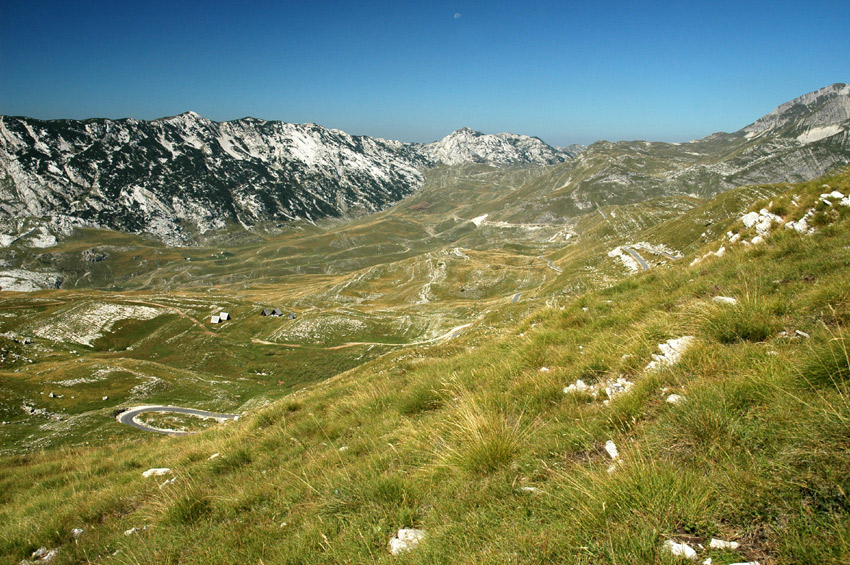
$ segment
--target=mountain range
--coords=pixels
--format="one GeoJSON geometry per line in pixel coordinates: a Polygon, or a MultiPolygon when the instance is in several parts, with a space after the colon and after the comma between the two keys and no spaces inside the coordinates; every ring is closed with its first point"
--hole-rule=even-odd
{"type": "Polygon", "coordinates": [[[238,226],[242,227],[376,212],[421,189],[430,168],[475,163],[496,167],[543,167],[540,178],[516,210],[506,206],[505,215],[548,213],[555,216],[574,217],[602,205],[633,203],[657,196],[686,195],[705,197],[744,184],[808,180],[850,161],[850,85],[835,84],[792,100],[735,133],[717,133],[686,143],[655,143],[643,141],[597,142],[587,147],[556,148],[535,137],[505,133],[487,135],[465,127],[432,144],[414,144],[350,134],[314,124],[294,124],[250,118],[218,123],[192,112],[150,121],[130,119],[49,120],[0,116],[0,222],[6,243],[23,236],[23,218],[37,219],[43,227],[36,232],[41,241],[68,234],[76,226],[102,227],[132,233],[148,233],[172,245],[190,244],[198,234],[238,226]]]}

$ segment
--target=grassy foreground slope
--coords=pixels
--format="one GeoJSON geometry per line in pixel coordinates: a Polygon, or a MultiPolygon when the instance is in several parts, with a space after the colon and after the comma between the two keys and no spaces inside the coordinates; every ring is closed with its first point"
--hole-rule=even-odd
{"type": "MultiPolygon", "coordinates": [[[[671,265],[643,272],[607,288],[588,292],[562,306],[544,308],[499,337],[474,331],[446,344],[399,350],[288,397],[251,416],[197,435],[179,438],[139,437],[104,447],[64,449],[0,459],[0,555],[5,562],[16,563],[40,547],[60,549],[53,562],[198,563],[473,562],[675,563],[679,560],[664,549],[666,540],[688,543],[715,563],[837,563],[850,561],[850,364],[846,329],[850,319],[850,207],[822,201],[819,194],[835,190],[850,194],[850,173],[775,191],[771,202],[758,203],[789,221],[808,216],[816,232],[805,236],[777,225],[759,246],[725,242],[726,254],[688,263],[721,245],[716,239],[671,265]],[[391,535],[404,526],[424,529],[427,537],[418,548],[394,558],[386,549],[391,535]],[[695,337],[677,364],[648,370],[660,343],[684,336],[695,337]],[[621,378],[634,384],[617,397],[563,392],[579,379],[592,386],[621,378]],[[711,537],[740,542],[739,549],[708,549],[711,537]],[[150,467],[169,467],[171,476],[142,478],[150,467]],[[619,448],[620,460],[614,464],[603,446],[610,440],[619,448]],[[717,296],[736,298],[737,304],[715,303],[717,296]],[[677,403],[666,402],[671,393],[683,398],[677,403]]],[[[739,221],[712,226],[712,233],[736,232],[748,240],[756,234],[739,221]]],[[[675,238],[675,225],[654,228],[675,238]]]]}

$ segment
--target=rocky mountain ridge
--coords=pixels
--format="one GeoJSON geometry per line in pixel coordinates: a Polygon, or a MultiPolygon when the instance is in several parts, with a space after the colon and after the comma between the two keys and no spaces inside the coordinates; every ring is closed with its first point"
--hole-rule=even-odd
{"type": "Polygon", "coordinates": [[[540,165],[566,160],[570,155],[535,138],[505,134],[490,136],[464,129],[430,145],[419,145],[350,134],[314,124],[293,124],[248,118],[227,122],[215,122],[190,111],[181,115],[149,121],[130,119],[50,120],[0,116],[0,215],[10,218],[49,217],[52,223],[104,227],[137,233],[146,231],[173,245],[187,242],[192,232],[203,233],[237,223],[246,227],[264,221],[314,220],[358,210],[367,213],[377,211],[420,188],[424,181],[422,169],[444,162],[450,164],[472,161],[503,165],[529,164],[540,165]]]}
{"type": "Polygon", "coordinates": [[[631,203],[660,196],[689,195],[704,197],[744,184],[807,180],[850,162],[850,85],[835,84],[792,100],[735,133],[718,133],[686,143],[654,143],[643,141],[597,142],[588,147],[555,148],[534,137],[511,134],[486,134],[464,127],[435,142],[420,145],[350,134],[314,124],[293,124],[248,118],[218,123],[191,112],[151,121],[91,119],[46,121],[0,115],[0,241],[26,241],[23,230],[39,241],[68,234],[77,226],[104,227],[127,232],[151,234],[169,244],[190,244],[196,235],[233,226],[249,228],[257,224],[375,212],[422,188],[429,167],[473,163],[502,167],[546,167],[541,179],[524,191],[515,222],[525,215],[576,216],[602,205],[631,203]],[[34,231],[22,218],[40,218],[48,231],[34,231]]]}

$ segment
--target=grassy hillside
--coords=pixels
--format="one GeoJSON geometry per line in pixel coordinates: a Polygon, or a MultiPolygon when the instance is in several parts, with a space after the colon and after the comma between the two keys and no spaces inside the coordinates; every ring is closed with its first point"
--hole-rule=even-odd
{"type": "MultiPolygon", "coordinates": [[[[686,253],[682,260],[656,262],[657,267],[617,281],[609,258],[611,278],[583,279],[589,291],[539,303],[528,317],[520,310],[494,309],[457,339],[395,349],[333,378],[294,393],[244,417],[192,436],[162,439],[131,430],[106,446],[65,448],[0,459],[0,555],[5,562],[16,563],[40,547],[59,550],[54,562],[195,563],[473,562],[678,563],[665,548],[666,541],[685,542],[716,563],[837,563],[850,561],[850,392],[847,326],[850,321],[850,207],[822,201],[818,195],[835,190],[850,194],[850,174],[798,185],[748,189],[692,209],[688,216],[647,227],[656,240],[686,253]],[[730,243],[727,230],[751,241],[755,230],[718,212],[763,197],[752,209],[767,208],[789,221],[807,216],[815,232],[807,236],[776,226],[761,244],[730,243]],[[392,557],[386,544],[399,528],[420,528],[427,533],[420,547],[392,557]],[[649,370],[661,343],[692,335],[678,362],[649,370]],[[739,542],[738,549],[709,549],[711,537],[739,542]],[[172,475],[144,478],[141,473],[152,467],[170,467],[172,475]],[[564,389],[580,380],[591,388],[565,393],[564,389]],[[723,245],[726,253],[690,263],[723,245]],[[620,454],[615,462],[609,454],[611,441],[620,454]],[[735,304],[714,301],[715,296],[737,299],[735,304]]],[[[555,259],[562,266],[575,251],[568,245],[555,259]]],[[[158,323],[192,324],[176,314],[158,323]]],[[[573,275],[565,271],[556,278],[566,285],[573,275]]],[[[600,234],[598,247],[607,251],[608,243],[600,234]]]]}

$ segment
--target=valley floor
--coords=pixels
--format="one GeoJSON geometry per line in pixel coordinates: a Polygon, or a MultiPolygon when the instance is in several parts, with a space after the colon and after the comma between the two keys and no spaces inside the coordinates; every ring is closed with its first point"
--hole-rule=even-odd
{"type": "MultiPolygon", "coordinates": [[[[677,563],[686,543],[701,562],[838,563],[850,561],[850,358],[846,334],[850,316],[850,206],[841,206],[830,190],[850,195],[850,174],[800,185],[766,188],[752,215],[713,222],[711,234],[691,217],[657,225],[643,235],[681,250],[686,235],[699,241],[679,259],[547,303],[510,302],[517,290],[502,292],[500,324],[473,325],[449,340],[391,349],[336,371],[336,376],[244,410],[246,416],[189,436],[117,435],[107,443],[4,456],[0,462],[0,559],[15,564],[41,548],[57,551],[52,563],[325,563],[358,562],[445,563],[677,563]],[[421,543],[394,557],[387,546],[400,529],[421,530],[421,543]],[[805,217],[811,230],[782,227],[805,217]]],[[[247,352],[230,356],[222,346],[243,343],[262,374],[261,360],[292,348],[250,345],[252,329],[198,331],[193,322],[172,311],[162,340],[153,340],[144,354],[159,361],[138,360],[118,333],[96,354],[81,356],[90,369],[67,379],[88,379],[113,350],[122,349],[120,367],[128,383],[166,381],[155,363],[181,361],[161,343],[183,341],[210,353],[204,364],[245,363],[247,352]]],[[[168,380],[163,396],[222,395],[221,406],[251,392],[210,383],[199,360],[181,373],[188,385],[168,380]]],[[[137,321],[131,334],[149,335],[153,319],[137,321]]],[[[553,252],[550,258],[561,265],[569,258],[553,252]]]]}

